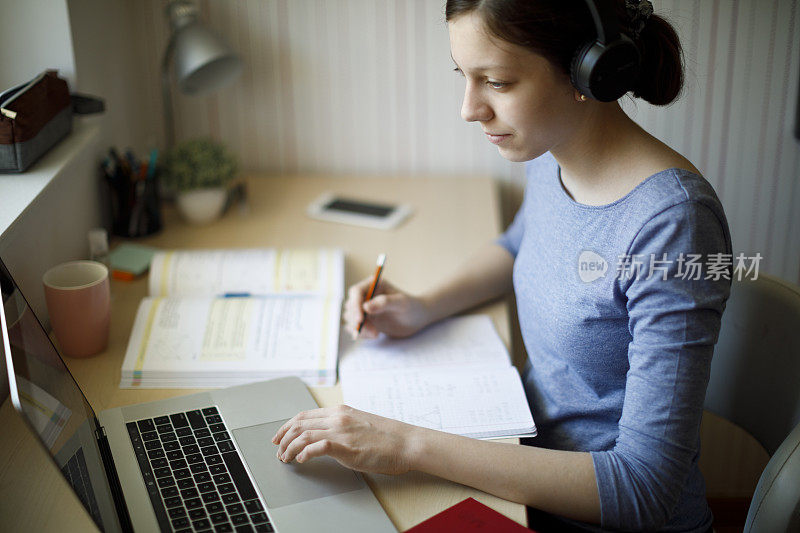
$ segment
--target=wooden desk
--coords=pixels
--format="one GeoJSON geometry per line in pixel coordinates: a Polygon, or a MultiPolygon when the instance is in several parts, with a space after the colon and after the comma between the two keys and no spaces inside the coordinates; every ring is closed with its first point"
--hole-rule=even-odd
{"type": "MultiPolygon", "coordinates": [[[[342,248],[346,254],[345,282],[347,286],[371,274],[377,254],[387,252],[386,279],[411,292],[422,291],[443,278],[483,244],[497,236],[501,228],[497,189],[489,178],[352,178],[321,176],[260,176],[248,178],[248,210],[244,214],[236,206],[219,221],[207,227],[187,226],[171,208],[165,211],[165,232],[138,242],[162,248],[301,247],[329,246],[342,248]],[[306,206],[325,190],[369,199],[410,203],[416,212],[396,230],[383,231],[312,220],[304,215],[306,206]]],[[[136,310],[146,291],[146,279],[127,282],[112,281],[112,321],[108,351],[90,359],[67,359],[67,364],[96,411],[193,392],[189,390],[157,389],[132,390],[119,388],[120,370],[136,310]]],[[[402,476],[366,475],[369,484],[396,527],[402,531],[471,496],[525,525],[525,507],[473,489],[414,471],[402,476]]],[[[29,449],[31,440],[21,437],[18,423],[0,441],[0,525],[27,500],[20,484],[30,487],[57,487],[63,482],[42,451],[29,449]],[[42,473],[35,476],[37,483],[27,484],[15,465],[29,464],[32,460],[42,473]]],[[[28,530],[64,529],[65,524],[83,530],[88,520],[76,500],[52,502],[36,514],[28,530]],[[58,510],[70,518],[66,522],[55,517],[58,510]]],[[[490,314],[502,339],[509,346],[509,317],[506,302],[498,302],[478,310],[490,314]]],[[[312,393],[322,407],[341,403],[341,388],[337,386],[312,388],[312,393]]],[[[0,412],[0,424],[7,419],[11,411],[6,404],[0,412]]],[[[41,493],[35,499],[42,502],[41,493]]]]}

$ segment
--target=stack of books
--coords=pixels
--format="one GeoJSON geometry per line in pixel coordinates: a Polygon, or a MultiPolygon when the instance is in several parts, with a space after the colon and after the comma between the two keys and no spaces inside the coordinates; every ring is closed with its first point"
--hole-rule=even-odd
{"type": "Polygon", "coordinates": [[[298,376],[311,386],[335,384],[341,308],[344,291],[344,256],[342,250],[330,249],[293,250],[260,249],[168,251],[155,253],[150,267],[149,294],[139,306],[121,371],[120,388],[206,388],[223,387],[286,376],[298,376]]]}

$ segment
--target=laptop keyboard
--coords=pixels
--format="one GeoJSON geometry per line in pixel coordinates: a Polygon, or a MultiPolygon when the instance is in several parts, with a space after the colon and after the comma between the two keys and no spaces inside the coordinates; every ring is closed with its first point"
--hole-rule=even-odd
{"type": "Polygon", "coordinates": [[[274,531],[216,406],[131,422],[126,424],[150,498],[162,531],[270,532],[274,531]]]}

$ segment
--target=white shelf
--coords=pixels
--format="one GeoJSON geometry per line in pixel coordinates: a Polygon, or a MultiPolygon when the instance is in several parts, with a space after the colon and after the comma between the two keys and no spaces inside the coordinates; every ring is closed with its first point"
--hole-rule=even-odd
{"type": "Polygon", "coordinates": [[[55,146],[24,173],[10,174],[0,174],[0,236],[1,238],[14,223],[46,188],[55,179],[67,168],[72,160],[95,142],[99,138],[100,126],[90,119],[75,117],[72,132],[55,146]]]}

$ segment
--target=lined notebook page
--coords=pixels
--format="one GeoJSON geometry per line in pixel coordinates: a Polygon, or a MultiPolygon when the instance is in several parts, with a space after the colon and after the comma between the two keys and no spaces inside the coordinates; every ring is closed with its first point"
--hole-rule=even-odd
{"type": "Polygon", "coordinates": [[[511,364],[506,349],[487,315],[450,318],[425,330],[410,338],[351,341],[343,340],[340,351],[340,379],[345,404],[361,410],[432,429],[478,438],[535,435],[536,430],[518,372],[511,364]]]}
{"type": "Polygon", "coordinates": [[[382,336],[378,339],[352,341],[348,334],[341,335],[339,370],[341,375],[353,372],[379,370],[444,367],[449,368],[468,365],[483,365],[503,368],[510,365],[508,352],[487,315],[470,315],[447,319],[435,324],[408,338],[394,339],[382,336]]]}

